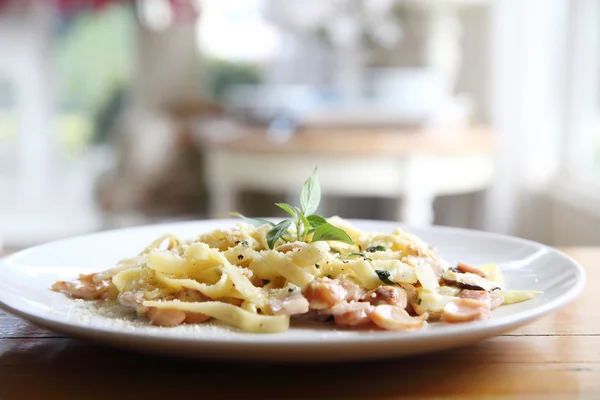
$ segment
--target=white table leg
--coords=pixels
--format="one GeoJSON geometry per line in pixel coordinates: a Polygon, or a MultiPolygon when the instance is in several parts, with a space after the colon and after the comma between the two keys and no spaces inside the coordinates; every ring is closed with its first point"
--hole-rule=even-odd
{"type": "Polygon", "coordinates": [[[233,186],[227,182],[218,182],[215,184],[210,186],[210,191],[209,216],[212,218],[230,218],[229,212],[238,211],[235,209],[236,205],[235,197],[237,191],[233,186]]]}
{"type": "Polygon", "coordinates": [[[415,157],[407,160],[406,165],[404,192],[401,200],[399,200],[397,211],[397,218],[401,221],[412,226],[427,226],[433,224],[434,218],[433,203],[435,199],[435,191],[427,185],[431,178],[432,168],[436,167],[433,159],[429,157],[415,157]]]}
{"type": "Polygon", "coordinates": [[[399,204],[397,212],[397,218],[401,221],[411,226],[419,227],[431,225],[433,223],[434,219],[433,203],[435,199],[434,195],[425,191],[421,192],[417,191],[413,191],[406,194],[403,199],[399,199],[399,204]]]}

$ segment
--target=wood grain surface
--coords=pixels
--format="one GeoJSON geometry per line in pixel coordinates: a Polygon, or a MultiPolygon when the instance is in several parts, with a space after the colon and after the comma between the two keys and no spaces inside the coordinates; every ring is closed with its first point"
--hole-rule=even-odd
{"type": "Polygon", "coordinates": [[[218,363],[164,358],[116,350],[65,337],[36,327],[22,320],[0,312],[0,399],[120,399],[267,398],[444,398],[528,398],[551,399],[600,399],[600,294],[593,283],[600,281],[600,248],[570,248],[562,249],[582,263],[588,273],[588,285],[580,298],[563,309],[516,331],[464,348],[423,356],[377,362],[318,365],[269,365],[218,363]]]}

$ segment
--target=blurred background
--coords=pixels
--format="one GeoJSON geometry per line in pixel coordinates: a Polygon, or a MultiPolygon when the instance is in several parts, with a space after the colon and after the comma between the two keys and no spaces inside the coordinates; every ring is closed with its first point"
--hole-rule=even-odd
{"type": "Polygon", "coordinates": [[[256,216],[279,215],[272,202],[284,200],[295,204],[302,182],[318,164],[324,198],[320,212],[324,215],[404,221],[413,225],[437,224],[472,228],[517,235],[553,245],[600,245],[600,0],[242,0],[0,0],[0,244],[6,249],[17,249],[81,233],[165,221],[225,217],[230,210],[256,216]]]}

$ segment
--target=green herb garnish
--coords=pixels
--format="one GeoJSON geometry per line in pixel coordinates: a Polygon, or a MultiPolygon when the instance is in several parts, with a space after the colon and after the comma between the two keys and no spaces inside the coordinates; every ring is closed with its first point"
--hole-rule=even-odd
{"type": "Polygon", "coordinates": [[[246,222],[252,225],[257,226],[261,226],[265,224],[269,224],[273,226],[275,225],[273,222],[266,220],[258,218],[250,218],[246,217],[240,213],[238,212],[230,212],[229,215],[241,218],[246,222]]]}
{"type": "Polygon", "coordinates": [[[421,306],[422,300],[420,297],[417,302],[419,306],[420,304],[421,306]]]}
{"type": "Polygon", "coordinates": [[[284,234],[288,232],[288,228],[289,228],[292,222],[291,220],[283,220],[272,228],[272,229],[267,232],[266,237],[269,248],[272,249],[274,248],[275,244],[284,234]]]}
{"type": "Polygon", "coordinates": [[[344,230],[330,224],[321,216],[314,214],[317,210],[320,203],[321,193],[317,172],[317,167],[305,182],[301,190],[300,197],[301,208],[296,207],[285,203],[276,203],[275,205],[288,213],[293,218],[284,220],[275,225],[271,222],[263,219],[248,218],[239,213],[235,212],[229,214],[243,218],[248,223],[259,226],[266,224],[270,224],[273,228],[268,231],[266,236],[268,245],[270,249],[274,248],[277,241],[281,239],[287,241],[294,240],[288,236],[290,235],[288,230],[292,223],[296,226],[296,240],[306,242],[329,241],[339,241],[350,244],[354,244],[351,238],[344,230]]]}
{"type": "Polygon", "coordinates": [[[395,285],[395,281],[394,283],[390,278],[391,274],[389,271],[385,270],[375,270],[375,271],[379,278],[382,282],[391,285],[395,285]]]}
{"type": "Polygon", "coordinates": [[[385,251],[388,249],[384,246],[380,245],[375,245],[377,246],[371,246],[366,249],[367,252],[371,252],[372,253],[381,251],[385,251]]]}

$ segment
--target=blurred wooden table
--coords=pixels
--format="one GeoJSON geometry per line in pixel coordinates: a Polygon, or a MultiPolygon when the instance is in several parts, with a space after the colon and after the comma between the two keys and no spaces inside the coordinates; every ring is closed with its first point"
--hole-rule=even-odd
{"type": "Polygon", "coordinates": [[[218,125],[207,129],[198,139],[206,155],[205,179],[209,187],[211,199],[210,214],[214,218],[226,217],[228,212],[236,210],[235,197],[240,190],[249,189],[286,194],[294,204],[303,182],[317,165],[324,195],[368,197],[386,197],[399,199],[395,218],[414,226],[429,225],[433,220],[433,202],[436,196],[469,193],[488,188],[492,177],[494,140],[491,131],[484,127],[469,127],[451,132],[437,132],[418,129],[314,129],[300,130],[284,141],[271,140],[263,127],[218,125]]]}
{"type": "Polygon", "coordinates": [[[24,321],[0,312],[0,399],[130,399],[255,398],[317,397],[328,398],[393,398],[418,397],[463,399],[471,398],[599,399],[600,395],[600,294],[593,284],[600,281],[600,247],[562,249],[582,263],[587,272],[589,284],[580,298],[564,309],[518,330],[468,347],[436,354],[393,360],[335,365],[267,365],[233,364],[171,359],[124,352],[94,345],[40,329],[24,321]]]}

